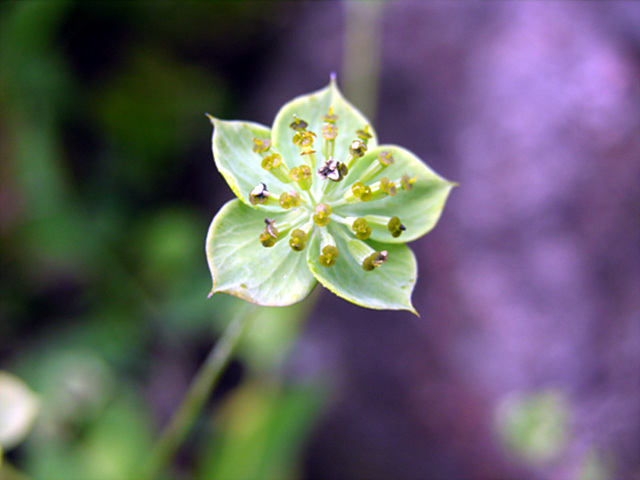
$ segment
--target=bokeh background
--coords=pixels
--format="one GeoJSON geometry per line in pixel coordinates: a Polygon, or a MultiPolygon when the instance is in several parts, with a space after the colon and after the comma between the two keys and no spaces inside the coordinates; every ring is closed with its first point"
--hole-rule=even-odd
{"type": "Polygon", "coordinates": [[[287,479],[581,480],[638,479],[640,474],[640,8],[637,2],[65,2],[0,2],[0,418],[4,455],[0,479],[132,480],[204,358],[242,302],[224,295],[206,300],[211,285],[204,255],[204,238],[213,214],[233,195],[215,169],[210,152],[211,127],[203,113],[270,124],[280,104],[324,86],[334,71],[347,97],[374,120],[381,142],[407,146],[445,177],[459,182],[434,232],[413,243],[421,271],[413,299],[420,315],[362,310],[317,287],[311,300],[285,309],[259,309],[248,336],[165,478],[202,480],[287,479]],[[26,420],[7,434],[8,424],[24,415],[26,420]]]}

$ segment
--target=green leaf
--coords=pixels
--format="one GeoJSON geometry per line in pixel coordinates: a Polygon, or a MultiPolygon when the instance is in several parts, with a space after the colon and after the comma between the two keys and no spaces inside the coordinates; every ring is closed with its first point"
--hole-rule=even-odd
{"type": "Polygon", "coordinates": [[[401,147],[393,145],[382,145],[368,152],[354,167],[344,183],[353,184],[349,180],[357,179],[373,162],[378,162],[378,152],[391,151],[395,162],[366,183],[373,184],[385,176],[392,181],[397,181],[404,174],[417,178],[410,191],[403,190],[398,181],[396,195],[367,202],[361,202],[340,206],[338,211],[340,215],[361,217],[372,215],[399,217],[406,229],[399,237],[393,238],[386,228],[373,228],[371,239],[387,243],[404,243],[417,239],[431,230],[436,224],[441,214],[450,191],[455,185],[436,174],[411,152],[401,147]]]}
{"type": "MultiPolygon", "coordinates": [[[[367,118],[342,96],[333,78],[328,86],[311,94],[300,96],[285,104],[277,114],[273,124],[272,139],[275,150],[279,152],[290,168],[305,162],[300,155],[299,147],[292,143],[292,139],[295,132],[289,127],[294,118],[294,114],[309,124],[307,129],[317,135],[314,144],[318,161],[317,168],[324,157],[322,153],[322,126],[324,122],[322,117],[328,113],[329,107],[333,107],[333,113],[339,117],[336,123],[339,129],[334,148],[334,159],[343,162],[347,159],[350,145],[356,137],[356,132],[369,124],[369,132],[373,137],[368,141],[369,149],[377,146],[377,137],[374,129],[367,118]],[[297,163],[291,159],[300,159],[297,163]]],[[[318,190],[320,183],[314,178],[314,192],[318,190]]]]}
{"type": "MultiPolygon", "coordinates": [[[[292,188],[284,184],[266,170],[262,169],[261,164],[262,157],[259,153],[253,152],[254,138],[267,139],[271,136],[270,130],[266,127],[256,123],[235,121],[225,121],[213,118],[214,128],[212,142],[213,155],[217,167],[237,197],[245,204],[251,206],[248,199],[250,191],[260,183],[265,183],[269,191],[279,194],[292,188]]],[[[269,206],[261,205],[260,209],[273,210],[280,210],[280,206],[274,205],[269,206]]]]}
{"type": "MultiPolygon", "coordinates": [[[[209,229],[206,242],[206,253],[213,280],[212,293],[227,293],[260,305],[271,306],[286,306],[304,299],[310,292],[315,284],[315,280],[309,271],[304,253],[294,251],[290,248],[287,238],[282,238],[271,248],[264,248],[258,239],[265,227],[265,212],[247,207],[238,200],[232,200],[224,205],[215,217],[209,229]]],[[[289,220],[293,214],[270,212],[268,217],[276,220],[276,226],[289,220]]]]}
{"type": "Polygon", "coordinates": [[[335,265],[331,267],[322,267],[318,261],[321,243],[320,235],[314,235],[308,246],[308,260],[311,270],[318,281],[328,289],[340,297],[363,307],[375,309],[407,310],[413,313],[417,314],[411,302],[411,295],[417,279],[417,269],[415,257],[410,249],[404,245],[390,244],[382,244],[372,241],[364,242],[377,251],[388,250],[388,260],[381,267],[369,272],[364,271],[360,262],[353,257],[349,251],[346,240],[338,229],[343,229],[343,225],[336,225],[328,224],[329,233],[333,234],[339,252],[339,256],[335,265]]]}

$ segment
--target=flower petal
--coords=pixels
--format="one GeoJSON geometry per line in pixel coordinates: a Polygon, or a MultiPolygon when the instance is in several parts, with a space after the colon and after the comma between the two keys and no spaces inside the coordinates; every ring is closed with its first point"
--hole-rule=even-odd
{"type": "MultiPolygon", "coordinates": [[[[374,129],[367,118],[343,97],[333,77],[328,86],[310,94],[300,96],[285,104],[277,114],[273,125],[272,138],[274,149],[281,154],[290,168],[304,163],[304,159],[300,154],[299,147],[292,143],[292,139],[295,132],[289,127],[294,118],[294,114],[309,124],[306,129],[316,134],[314,145],[318,162],[316,170],[325,159],[322,153],[322,126],[324,122],[322,117],[328,113],[329,107],[333,107],[333,113],[338,116],[336,123],[338,130],[338,135],[335,142],[333,159],[342,162],[346,161],[349,151],[349,147],[356,137],[356,132],[369,124],[369,132],[373,136],[368,140],[369,149],[377,146],[377,137],[374,129]]],[[[320,182],[314,181],[316,185],[320,182]]]]}
{"type": "Polygon", "coordinates": [[[365,170],[374,162],[378,162],[378,154],[387,151],[392,152],[394,162],[366,183],[371,184],[379,181],[382,176],[394,182],[404,175],[417,178],[410,191],[403,190],[398,183],[396,195],[367,202],[358,202],[335,207],[335,211],[343,216],[364,217],[368,215],[399,217],[406,230],[397,238],[392,237],[386,228],[373,228],[371,239],[386,243],[404,243],[417,239],[432,229],[438,221],[450,191],[456,185],[441,177],[428,167],[410,151],[396,145],[382,145],[372,150],[364,156],[344,180],[350,185],[357,181],[365,170]]]}
{"type": "MultiPolygon", "coordinates": [[[[307,266],[305,253],[293,251],[284,237],[271,248],[264,248],[258,239],[265,226],[265,212],[250,208],[237,200],[232,200],[224,205],[215,217],[209,229],[206,242],[206,253],[213,280],[212,293],[222,292],[236,296],[260,305],[271,306],[286,306],[304,299],[310,292],[315,284],[315,280],[307,266]]],[[[275,213],[269,213],[269,217],[276,220],[276,226],[291,217],[290,213],[275,213]]]]}
{"type": "MultiPolygon", "coordinates": [[[[260,183],[265,183],[269,191],[277,195],[292,188],[280,182],[277,178],[261,167],[262,158],[260,154],[253,151],[253,138],[264,139],[270,139],[271,131],[265,126],[256,123],[213,119],[214,130],[212,140],[213,155],[217,167],[237,197],[244,203],[250,206],[248,198],[250,191],[260,183]]],[[[281,211],[280,207],[276,205],[267,206],[261,205],[259,209],[281,211]]]]}
{"type": "Polygon", "coordinates": [[[376,251],[386,250],[388,254],[388,261],[374,271],[366,272],[361,265],[350,253],[347,244],[347,240],[336,230],[345,226],[331,224],[327,227],[334,237],[339,252],[339,256],[335,265],[331,267],[321,266],[318,259],[321,245],[320,235],[314,235],[308,246],[308,260],[311,270],[318,281],[325,287],[340,297],[363,307],[375,309],[406,310],[418,314],[410,301],[417,277],[417,271],[416,260],[411,250],[406,245],[386,245],[370,241],[365,242],[376,251]]]}

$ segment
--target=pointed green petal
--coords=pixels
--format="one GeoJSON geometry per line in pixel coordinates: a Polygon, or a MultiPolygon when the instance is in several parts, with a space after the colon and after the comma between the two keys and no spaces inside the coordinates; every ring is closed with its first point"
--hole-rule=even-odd
{"type": "MultiPolygon", "coordinates": [[[[212,119],[214,127],[212,142],[213,155],[217,167],[235,194],[243,203],[250,205],[248,197],[252,189],[262,182],[266,184],[269,191],[277,195],[290,189],[267,171],[261,168],[262,155],[253,152],[254,138],[263,139],[270,139],[271,131],[266,127],[256,123],[235,121],[225,121],[217,119],[212,119]]],[[[261,205],[260,209],[279,211],[279,206],[267,206],[261,205]]]]}
{"type": "MultiPolygon", "coordinates": [[[[295,252],[290,248],[287,238],[283,238],[271,248],[262,247],[258,237],[265,227],[265,212],[247,207],[238,200],[232,200],[224,205],[215,217],[209,229],[206,242],[206,253],[213,280],[212,293],[222,292],[236,296],[260,305],[271,306],[287,306],[303,299],[312,291],[315,281],[307,265],[305,252],[295,252]]],[[[270,213],[269,217],[282,224],[291,213],[270,213]]]]}
{"type": "Polygon", "coordinates": [[[436,224],[441,214],[450,191],[455,185],[436,174],[411,152],[401,147],[393,145],[382,145],[367,153],[349,175],[348,180],[355,182],[372,162],[377,162],[378,153],[385,151],[391,151],[395,162],[366,183],[370,184],[378,181],[382,177],[386,177],[393,181],[397,180],[404,174],[417,178],[410,191],[403,190],[398,183],[396,195],[367,202],[361,202],[335,207],[336,212],[343,216],[364,217],[368,215],[399,217],[406,229],[399,237],[393,238],[385,228],[374,228],[370,239],[386,243],[404,243],[417,239],[432,229],[436,224]]]}
{"type": "MultiPolygon", "coordinates": [[[[333,107],[334,114],[338,116],[336,123],[338,130],[338,135],[335,141],[334,158],[338,161],[343,162],[347,159],[349,147],[356,136],[356,132],[369,124],[369,131],[373,136],[368,142],[369,149],[377,146],[377,137],[373,127],[366,118],[351,104],[343,97],[333,78],[328,86],[316,92],[298,97],[284,105],[277,114],[273,124],[272,139],[274,148],[281,153],[290,168],[304,162],[298,147],[292,143],[294,132],[289,126],[294,118],[294,114],[310,125],[306,128],[316,134],[314,145],[318,164],[316,170],[324,160],[322,152],[322,126],[324,122],[322,117],[328,113],[329,107],[333,107]]],[[[314,173],[314,186],[320,185],[314,173]]]]}
{"type": "Polygon", "coordinates": [[[417,314],[411,302],[411,297],[417,278],[417,270],[416,261],[412,251],[404,245],[382,244],[370,241],[365,242],[375,250],[380,251],[384,250],[388,251],[388,259],[386,263],[372,271],[366,272],[350,253],[345,239],[336,229],[345,227],[331,224],[327,227],[336,240],[339,256],[335,265],[331,267],[322,267],[318,260],[320,253],[320,236],[315,234],[308,247],[308,260],[311,270],[318,281],[324,286],[337,295],[355,304],[365,307],[375,309],[406,310],[417,314]]]}

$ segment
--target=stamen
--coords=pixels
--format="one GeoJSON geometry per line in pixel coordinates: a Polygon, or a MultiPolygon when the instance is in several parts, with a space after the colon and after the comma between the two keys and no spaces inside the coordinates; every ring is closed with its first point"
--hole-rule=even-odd
{"type": "Polygon", "coordinates": [[[297,131],[293,137],[292,142],[300,147],[300,155],[307,157],[308,162],[313,169],[316,162],[315,155],[315,151],[313,147],[313,143],[316,135],[312,132],[303,129],[298,131],[297,131]]]}
{"type": "Polygon", "coordinates": [[[265,231],[269,233],[270,235],[276,237],[277,239],[278,233],[278,232],[275,226],[276,221],[273,219],[265,218],[265,222],[266,226],[265,227],[265,231]]]}
{"type": "Polygon", "coordinates": [[[382,251],[380,252],[375,252],[365,259],[362,264],[362,268],[366,271],[372,271],[376,268],[380,267],[384,263],[387,261],[388,253],[387,251],[382,251]]]}
{"type": "Polygon", "coordinates": [[[337,261],[339,254],[337,247],[331,245],[327,245],[322,249],[322,253],[319,257],[319,263],[324,267],[330,267],[335,265],[337,261]]]}
{"type": "Polygon", "coordinates": [[[394,163],[394,159],[392,153],[388,151],[381,151],[377,157],[377,161],[373,161],[365,171],[360,177],[363,182],[369,181],[382,172],[385,168],[394,163]]]}
{"type": "Polygon", "coordinates": [[[395,195],[397,191],[394,182],[389,182],[388,178],[384,177],[380,181],[373,184],[369,186],[371,192],[371,196],[366,200],[361,197],[362,201],[375,200],[395,195]]]}
{"type": "Polygon", "coordinates": [[[307,165],[302,165],[298,167],[293,167],[289,172],[289,178],[298,184],[301,190],[305,191],[309,190],[312,184],[312,172],[311,168],[307,165]]]}
{"type": "Polygon", "coordinates": [[[354,239],[350,239],[347,243],[349,251],[358,263],[362,265],[362,268],[366,271],[371,271],[380,266],[387,260],[388,252],[386,251],[377,252],[367,244],[362,241],[354,239]]]}
{"type": "Polygon", "coordinates": [[[349,191],[346,192],[343,198],[348,202],[352,202],[357,199],[363,201],[367,201],[371,200],[372,196],[372,188],[359,181],[354,183],[349,191]]]}
{"type": "MultiPolygon", "coordinates": [[[[398,217],[392,217],[373,215],[367,215],[361,218],[371,228],[372,226],[374,230],[382,232],[388,230],[392,235],[395,238],[399,237],[406,229],[406,228],[398,217]]],[[[331,217],[346,225],[352,225],[352,229],[356,232],[356,222],[361,219],[358,217],[348,216],[344,219],[335,214],[331,217]]],[[[362,223],[358,223],[359,226],[362,223]]]]}
{"type": "Polygon", "coordinates": [[[256,153],[263,153],[269,150],[271,146],[271,140],[269,139],[263,139],[253,138],[254,145],[252,150],[256,153]]]}
{"type": "Polygon", "coordinates": [[[294,121],[290,124],[290,128],[297,131],[306,130],[307,126],[308,128],[308,123],[305,121],[301,119],[296,115],[294,113],[293,118],[294,116],[294,121]]]}
{"type": "Polygon", "coordinates": [[[346,162],[348,168],[351,169],[356,159],[361,158],[365,154],[367,149],[367,145],[360,139],[356,139],[350,144],[349,151],[350,155],[346,162]]]}
{"type": "Polygon", "coordinates": [[[415,182],[417,178],[416,176],[410,178],[407,174],[403,174],[400,180],[403,189],[407,191],[411,190],[413,188],[412,186],[415,182]]]}
{"type": "Polygon", "coordinates": [[[392,236],[395,238],[399,237],[406,228],[401,222],[398,217],[393,217],[388,221],[387,227],[392,236]]]}
{"type": "Polygon", "coordinates": [[[284,183],[290,183],[289,171],[285,164],[282,161],[282,157],[278,153],[274,153],[270,155],[265,157],[264,157],[261,163],[261,167],[266,170],[273,174],[279,180],[284,183]]]}
{"type": "Polygon", "coordinates": [[[372,138],[372,134],[370,133],[369,132],[369,126],[368,124],[361,130],[357,130],[356,133],[357,137],[363,141],[366,145],[368,142],[368,140],[372,138]]]}
{"type": "Polygon", "coordinates": [[[354,221],[352,225],[352,229],[358,239],[363,240],[367,240],[370,236],[372,231],[371,227],[367,223],[367,219],[360,217],[354,221]]]}
{"type": "Polygon", "coordinates": [[[388,151],[383,151],[378,154],[378,162],[384,166],[389,166],[394,163],[394,159],[392,153],[388,151]]]}
{"type": "Polygon", "coordinates": [[[312,218],[313,218],[314,223],[320,227],[323,227],[329,224],[330,220],[330,217],[332,210],[330,205],[323,203],[319,203],[315,208],[315,212],[312,218]]]}
{"type": "Polygon", "coordinates": [[[366,143],[365,143],[361,140],[357,139],[359,140],[354,140],[351,144],[349,148],[349,152],[353,157],[358,158],[362,157],[366,153],[367,147],[366,143]]]}
{"type": "Polygon", "coordinates": [[[302,130],[295,133],[293,137],[292,142],[300,147],[312,147],[313,143],[316,136],[312,131],[302,130]]]}
{"type": "Polygon", "coordinates": [[[329,108],[328,114],[322,117],[325,122],[330,123],[332,124],[336,122],[338,118],[338,116],[333,113],[333,108],[331,105],[329,108]]]}
{"type": "Polygon", "coordinates": [[[336,125],[334,124],[329,123],[325,123],[322,128],[322,135],[325,140],[332,141],[337,137],[338,133],[338,129],[336,125]]]}
{"type": "Polygon", "coordinates": [[[260,241],[263,246],[269,248],[274,246],[278,239],[278,231],[275,226],[275,220],[273,219],[265,218],[265,222],[266,226],[263,232],[259,238],[260,241]]]}
{"type": "Polygon", "coordinates": [[[326,160],[334,155],[334,142],[338,134],[338,128],[335,124],[339,116],[333,114],[333,107],[329,106],[329,114],[323,116],[323,120],[326,122],[322,128],[323,144],[322,149],[326,160]]]}
{"type": "Polygon", "coordinates": [[[286,210],[294,207],[298,207],[302,202],[299,192],[294,190],[282,193],[279,198],[279,202],[281,207],[286,210]]]}
{"type": "Polygon", "coordinates": [[[341,181],[343,177],[348,174],[348,169],[346,165],[333,159],[331,156],[316,173],[320,178],[324,180],[328,178],[335,182],[341,181]]]}
{"type": "Polygon", "coordinates": [[[252,205],[256,205],[260,204],[262,205],[270,203],[271,205],[277,201],[267,189],[266,184],[260,182],[257,186],[252,189],[249,195],[249,200],[252,205]]]}
{"type": "Polygon", "coordinates": [[[380,183],[380,188],[383,192],[388,194],[390,196],[394,196],[397,192],[396,186],[394,182],[388,181],[390,180],[386,177],[382,177],[380,180],[379,185],[380,183]]]}
{"type": "Polygon", "coordinates": [[[325,267],[330,267],[335,265],[339,254],[335,241],[332,235],[331,235],[324,230],[321,230],[322,239],[321,242],[321,254],[318,259],[320,264],[325,267]]]}
{"type": "Polygon", "coordinates": [[[308,238],[307,234],[304,230],[300,229],[296,229],[292,231],[291,236],[289,243],[290,247],[295,251],[300,251],[304,250],[308,238]]]}

